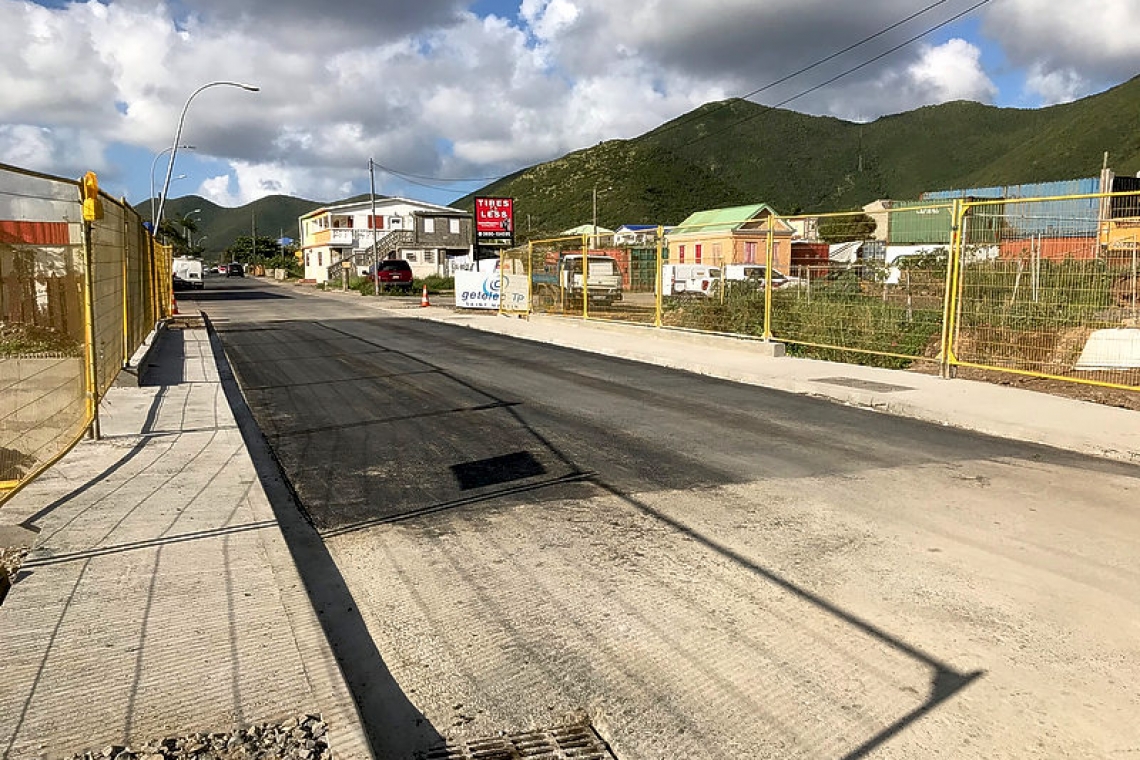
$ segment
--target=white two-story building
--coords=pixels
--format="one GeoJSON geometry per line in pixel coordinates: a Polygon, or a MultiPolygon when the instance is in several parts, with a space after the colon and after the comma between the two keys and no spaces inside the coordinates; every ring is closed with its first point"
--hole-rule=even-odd
{"type": "Polygon", "coordinates": [[[409,262],[416,277],[438,274],[445,276],[451,274],[453,259],[470,257],[472,250],[472,219],[470,213],[457,209],[403,198],[385,197],[376,199],[374,216],[372,202],[367,200],[319,208],[301,217],[299,221],[300,255],[306,279],[318,282],[339,278],[341,270],[347,266],[355,275],[365,275],[375,260],[403,259],[409,262]]]}

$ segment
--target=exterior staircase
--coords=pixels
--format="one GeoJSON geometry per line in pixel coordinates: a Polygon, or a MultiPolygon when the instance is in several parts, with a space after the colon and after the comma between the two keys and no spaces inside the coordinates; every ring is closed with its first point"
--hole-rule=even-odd
{"type": "Polygon", "coordinates": [[[412,230],[401,229],[389,232],[376,241],[374,254],[372,245],[365,248],[354,251],[351,256],[331,264],[328,268],[328,278],[337,280],[341,275],[345,260],[351,258],[353,270],[369,267],[376,261],[382,261],[392,253],[414,242],[414,234],[412,230]]]}

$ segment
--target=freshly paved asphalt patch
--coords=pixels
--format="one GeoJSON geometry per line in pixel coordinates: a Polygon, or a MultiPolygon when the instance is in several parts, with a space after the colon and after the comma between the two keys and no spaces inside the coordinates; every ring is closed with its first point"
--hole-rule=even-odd
{"type": "MultiPolygon", "coordinates": [[[[1137,469],[839,406],[828,402],[378,313],[349,299],[224,297],[205,303],[260,425],[351,590],[386,666],[436,736],[457,740],[591,721],[619,758],[1023,756],[1101,756],[1140,745],[1133,720],[1140,612],[1136,597],[1137,469]]],[[[423,750],[424,725],[392,724],[381,757],[423,750]]],[[[259,286],[243,282],[227,288],[240,295],[259,286]]]]}

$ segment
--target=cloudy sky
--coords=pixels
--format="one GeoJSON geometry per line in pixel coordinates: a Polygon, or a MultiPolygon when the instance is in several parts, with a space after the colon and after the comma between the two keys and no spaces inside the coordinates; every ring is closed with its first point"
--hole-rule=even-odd
{"type": "Polygon", "coordinates": [[[376,192],[446,203],[506,173],[606,140],[633,137],[709,101],[748,94],[897,24],[875,39],[752,96],[753,101],[859,121],[957,98],[1030,109],[1100,92],[1140,73],[1140,0],[533,0],[110,0],[85,2],[0,0],[0,162],[71,178],[95,169],[103,188],[134,203],[147,199],[164,178],[166,155],[188,96],[204,83],[233,80],[259,86],[257,94],[221,85],[199,92],[188,110],[178,157],[169,196],[197,194],[231,207],[274,193],[328,201],[369,190],[368,158],[376,160],[376,192]],[[979,7],[877,61],[881,54],[981,3],[979,7]],[[844,72],[862,67],[826,86],[796,97],[844,72]]]}

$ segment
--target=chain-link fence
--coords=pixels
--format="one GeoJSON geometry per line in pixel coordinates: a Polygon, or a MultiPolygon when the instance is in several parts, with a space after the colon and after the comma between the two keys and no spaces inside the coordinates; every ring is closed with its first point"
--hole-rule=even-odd
{"type": "Polygon", "coordinates": [[[96,403],[158,320],[170,315],[171,296],[170,249],[154,246],[137,213],[125,205],[102,196],[103,218],[85,224],[79,182],[0,165],[0,503],[71,448],[96,419],[96,403]]]}
{"type": "Polygon", "coordinates": [[[615,233],[575,235],[530,243],[526,253],[510,253],[509,272],[528,272],[529,293],[514,304],[527,303],[529,312],[648,324],[782,341],[797,355],[897,368],[929,366],[949,376],[957,366],[1028,374],[1140,390],[1140,309],[1137,266],[1140,232],[1140,192],[1011,200],[939,200],[885,203],[866,211],[783,217],[763,204],[695,213],[677,227],[626,239],[615,233]]]}

